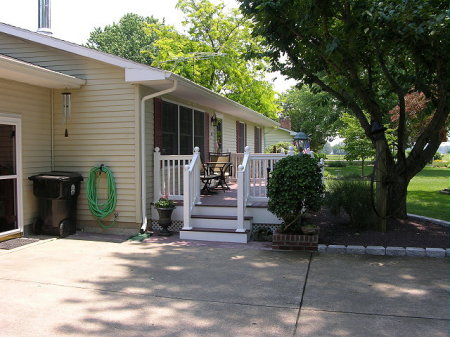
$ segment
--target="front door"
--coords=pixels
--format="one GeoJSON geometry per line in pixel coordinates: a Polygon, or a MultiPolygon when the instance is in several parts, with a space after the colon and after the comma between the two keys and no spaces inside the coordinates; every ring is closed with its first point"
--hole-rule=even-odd
{"type": "Polygon", "coordinates": [[[20,138],[21,126],[19,118],[9,117],[5,117],[0,114],[0,241],[4,238],[13,235],[21,233],[23,227],[21,213],[21,167],[20,138]]]}

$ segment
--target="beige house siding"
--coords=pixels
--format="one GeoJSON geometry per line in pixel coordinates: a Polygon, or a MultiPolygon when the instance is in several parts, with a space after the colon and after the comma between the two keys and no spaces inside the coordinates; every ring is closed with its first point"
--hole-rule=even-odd
{"type": "Polygon", "coordinates": [[[287,142],[292,143],[293,141],[293,136],[292,136],[286,131],[274,128],[267,128],[267,126],[264,130],[264,151],[268,146],[273,145],[279,142],[287,142]]]}
{"type": "MultiPolygon", "coordinates": [[[[72,115],[67,125],[70,137],[64,137],[65,127],[61,112],[61,90],[54,90],[54,147],[55,169],[76,171],[82,174],[84,178],[78,206],[78,217],[80,225],[89,224],[95,226],[95,220],[89,212],[86,197],[86,180],[91,167],[104,164],[110,167],[116,179],[117,195],[118,200],[116,210],[119,214],[117,221],[125,228],[140,221],[140,204],[137,200],[137,196],[140,191],[139,179],[139,119],[137,98],[139,95],[137,86],[125,83],[123,69],[90,59],[9,36],[0,34],[0,49],[3,54],[50,69],[87,80],[87,84],[78,90],[69,90],[72,94],[72,115]]],[[[24,151],[28,150],[24,143],[24,151]]]]}
{"type": "Polygon", "coordinates": [[[38,215],[37,200],[33,195],[32,184],[27,178],[32,175],[51,170],[51,90],[19,83],[17,82],[0,79],[0,114],[13,114],[21,117],[22,125],[22,166],[24,225],[32,223],[34,218],[38,215]]]}

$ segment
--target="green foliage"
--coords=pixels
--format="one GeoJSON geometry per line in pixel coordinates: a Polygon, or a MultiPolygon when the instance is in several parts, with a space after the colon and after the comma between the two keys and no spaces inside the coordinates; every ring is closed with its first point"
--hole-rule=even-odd
{"type": "Polygon", "coordinates": [[[174,201],[170,199],[162,197],[159,200],[151,204],[156,208],[174,208],[176,207],[174,201]]]}
{"type": "Polygon", "coordinates": [[[91,32],[86,46],[95,49],[135,61],[140,63],[151,64],[152,58],[149,53],[143,53],[144,51],[153,50],[153,44],[157,38],[157,34],[147,34],[145,31],[146,24],[162,25],[158,20],[152,17],[143,17],[132,13],[128,13],[121,18],[118,23],[114,23],[103,28],[96,28],[91,32]]]}
{"type": "Polygon", "coordinates": [[[450,13],[448,9],[448,0],[383,0],[375,1],[345,0],[325,1],[303,0],[294,1],[286,0],[240,0],[241,10],[255,21],[255,33],[265,37],[265,42],[269,49],[273,66],[284,74],[302,83],[316,86],[335,97],[358,121],[366,136],[375,142],[376,135],[371,133],[371,121],[386,125],[390,120],[388,112],[395,106],[399,105],[399,118],[393,133],[395,147],[389,146],[385,135],[381,134],[378,149],[386,169],[383,175],[395,182],[388,189],[388,211],[397,216],[406,216],[406,209],[399,204],[405,204],[406,196],[399,196],[397,192],[404,189],[400,184],[407,184],[432,158],[441,143],[440,131],[448,125],[450,98],[450,60],[448,51],[450,47],[450,13]],[[429,102],[427,113],[430,121],[417,136],[409,160],[405,158],[408,136],[407,128],[415,123],[406,123],[410,116],[405,109],[405,95],[412,90],[423,93],[429,102]]]}
{"type": "Polygon", "coordinates": [[[439,152],[436,152],[433,157],[433,160],[441,160],[443,159],[443,155],[439,152]]]}
{"type": "Polygon", "coordinates": [[[291,117],[292,130],[302,131],[311,135],[311,149],[318,152],[325,144],[328,139],[336,136],[341,124],[339,117],[343,109],[338,105],[338,101],[328,93],[320,92],[314,91],[304,85],[302,88],[292,88],[282,95],[281,99],[282,101],[283,115],[291,117]]]}
{"type": "Polygon", "coordinates": [[[226,11],[222,0],[215,4],[207,0],[179,0],[177,6],[184,14],[183,25],[188,29],[186,34],[179,33],[174,27],[155,24],[148,25],[146,31],[149,36],[155,35],[160,38],[154,43],[154,48],[148,50],[148,55],[154,60],[153,65],[173,72],[240,103],[271,118],[276,119],[276,113],[279,109],[272,85],[264,79],[266,72],[270,69],[268,59],[262,56],[266,50],[261,45],[262,38],[251,35],[253,25],[250,20],[243,18],[242,14],[236,9],[226,11]]]}
{"type": "Polygon", "coordinates": [[[367,158],[375,156],[375,150],[374,146],[370,140],[365,136],[364,131],[360,126],[358,122],[354,117],[347,113],[344,113],[341,118],[343,125],[340,131],[340,136],[345,138],[345,142],[343,146],[344,151],[347,152],[345,156],[346,160],[361,160],[361,175],[364,175],[364,162],[367,158]]]}
{"type": "Polygon", "coordinates": [[[315,158],[320,159],[318,160],[322,159],[326,160],[327,156],[327,154],[320,152],[318,153],[314,153],[315,158]]]}
{"type": "Polygon", "coordinates": [[[327,186],[327,190],[325,202],[333,214],[338,215],[342,210],[350,216],[350,225],[355,228],[360,229],[366,229],[374,227],[375,213],[372,207],[372,198],[371,194],[370,183],[359,180],[337,180],[330,182],[327,186]]]}
{"type": "Polygon", "coordinates": [[[294,144],[287,142],[278,142],[278,143],[271,145],[267,146],[264,151],[266,153],[281,153],[282,151],[283,150],[286,154],[288,151],[290,146],[292,146],[294,149],[294,153],[297,153],[297,150],[295,146],[292,145],[294,144]]]}
{"type": "Polygon", "coordinates": [[[268,210],[284,221],[281,229],[283,233],[301,224],[301,215],[305,212],[312,212],[320,210],[324,188],[322,181],[321,171],[318,164],[318,160],[307,155],[296,155],[286,157],[277,162],[274,169],[271,174],[267,188],[267,192],[269,200],[268,205],[268,210]]]}
{"type": "Polygon", "coordinates": [[[346,167],[347,165],[348,164],[344,161],[327,161],[326,164],[326,166],[331,167],[346,167]]]}

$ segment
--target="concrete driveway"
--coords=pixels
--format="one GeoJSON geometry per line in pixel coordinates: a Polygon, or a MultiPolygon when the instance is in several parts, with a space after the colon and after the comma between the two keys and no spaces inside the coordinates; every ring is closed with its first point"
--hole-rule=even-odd
{"type": "Polygon", "coordinates": [[[190,244],[186,242],[124,242],[114,237],[79,234],[65,239],[43,241],[14,250],[0,252],[0,285],[1,293],[0,332],[2,336],[247,336],[448,336],[448,259],[329,255],[267,251],[244,245],[219,246],[190,244]]]}

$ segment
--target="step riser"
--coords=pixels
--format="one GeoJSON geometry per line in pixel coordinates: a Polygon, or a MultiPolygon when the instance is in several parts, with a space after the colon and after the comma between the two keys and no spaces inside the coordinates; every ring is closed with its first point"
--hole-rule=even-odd
{"type": "MultiPolygon", "coordinates": [[[[233,219],[234,220],[222,219],[212,219],[206,218],[208,219],[191,218],[191,227],[206,228],[229,229],[236,229],[237,227],[237,221],[233,219]]],[[[251,229],[251,221],[249,220],[245,220],[244,223],[244,228],[247,229],[251,229]]]]}
{"type": "Polygon", "coordinates": [[[249,234],[245,233],[229,233],[207,232],[185,231],[180,231],[180,239],[191,240],[214,241],[222,242],[243,243],[248,243],[249,234]]]}
{"type": "Polygon", "coordinates": [[[237,208],[235,207],[228,207],[200,206],[196,206],[194,209],[194,213],[197,215],[203,215],[207,216],[212,215],[216,215],[218,214],[226,216],[237,216],[237,208]]]}

